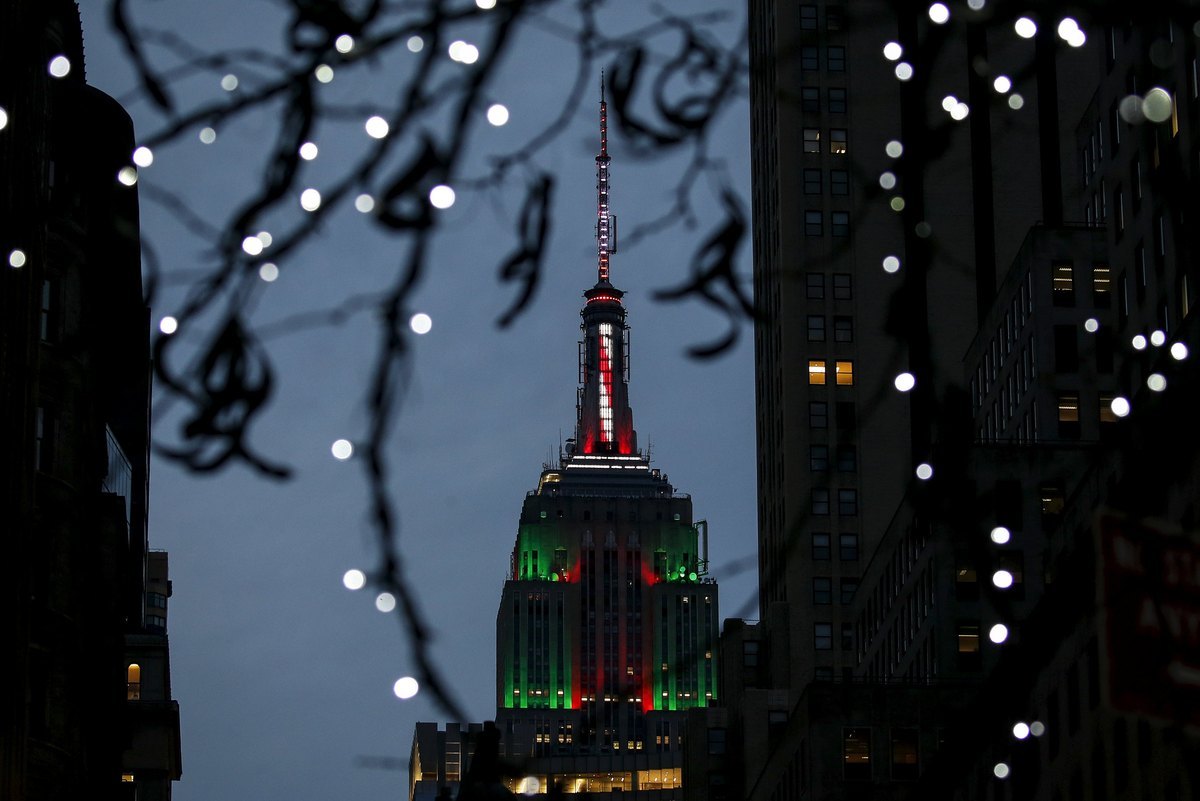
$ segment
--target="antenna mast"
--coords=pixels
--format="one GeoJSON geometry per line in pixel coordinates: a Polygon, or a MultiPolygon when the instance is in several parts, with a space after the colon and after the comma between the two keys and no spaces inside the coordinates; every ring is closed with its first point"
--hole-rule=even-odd
{"type": "Polygon", "coordinates": [[[597,229],[598,253],[598,279],[600,283],[609,283],[609,257],[615,250],[613,238],[615,221],[609,210],[609,178],[608,169],[610,161],[607,149],[607,109],[604,90],[604,76],[602,71],[600,90],[600,153],[596,156],[597,170],[598,208],[597,229]]]}

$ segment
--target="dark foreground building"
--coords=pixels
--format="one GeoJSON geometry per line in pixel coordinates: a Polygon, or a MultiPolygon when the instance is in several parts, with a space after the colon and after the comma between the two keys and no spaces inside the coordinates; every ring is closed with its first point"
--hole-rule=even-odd
{"type": "MultiPolygon", "coordinates": [[[[623,797],[670,799],[687,797],[681,780],[682,740],[686,710],[707,707],[718,699],[715,645],[718,626],[718,587],[707,575],[707,524],[694,520],[690,496],[679,494],[638,446],[628,395],[629,332],[621,291],[609,282],[609,259],[615,248],[615,226],[608,205],[609,173],[604,100],[601,104],[601,151],[598,157],[598,281],[584,295],[579,356],[580,383],[576,429],[556,464],[544,466],[536,488],[527,493],[497,617],[497,724],[502,754],[519,772],[508,778],[508,788],[535,795],[549,793],[555,785],[566,793],[622,793],[623,797]]],[[[455,787],[469,767],[475,729],[419,722],[413,742],[410,798],[433,797],[441,786],[455,787]]]]}
{"type": "Polygon", "coordinates": [[[1002,3],[898,4],[751,0],[750,7],[755,282],[762,319],[756,341],[762,621],[727,624],[721,642],[723,708],[694,713],[689,724],[684,780],[696,799],[1118,799],[1193,798],[1200,792],[1195,729],[1200,653],[1191,625],[1200,607],[1196,529],[1200,488],[1196,317],[1200,94],[1195,15],[1178,5],[1094,9],[1076,36],[1063,8],[1032,11],[1002,3]]]}
{"type": "Polygon", "coordinates": [[[167,799],[180,772],[179,709],[171,698],[166,606],[170,591],[166,554],[148,550],[149,312],[142,295],[136,189],[117,180],[135,148],[131,120],[115,101],[85,83],[79,12],[74,2],[9,2],[0,7],[0,176],[0,485],[4,557],[0,559],[0,607],[5,679],[0,690],[0,798],[10,801],[73,799],[167,799]]]}

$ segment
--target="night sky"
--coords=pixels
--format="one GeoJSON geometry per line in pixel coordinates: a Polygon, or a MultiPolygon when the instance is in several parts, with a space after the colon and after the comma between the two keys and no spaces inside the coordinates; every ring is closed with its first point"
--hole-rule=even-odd
{"type": "MultiPolygon", "coordinates": [[[[170,608],[173,692],[182,709],[183,780],[175,786],[177,801],[395,799],[407,793],[407,759],[415,721],[444,719],[422,696],[402,702],[391,693],[394,680],[414,670],[399,621],[374,609],[375,592],[344,590],[340,580],[346,569],[374,567],[363,477],[354,459],[341,463],[329,454],[333,440],[361,438],[367,428],[362,393],[377,335],[373,318],[364,313],[339,326],[289,332],[266,341],[279,378],[271,409],[251,432],[255,448],[295,469],[291,482],[269,481],[241,465],[200,477],[156,456],[151,473],[151,547],[170,550],[174,593],[170,608]],[[360,766],[363,756],[398,760],[391,770],[360,766]]],[[[388,448],[407,573],[437,634],[435,657],[473,721],[489,719],[495,708],[495,617],[524,494],[536,487],[538,472],[573,428],[580,293],[595,282],[594,197],[597,103],[588,101],[537,162],[556,177],[553,240],[541,286],[531,307],[506,331],[494,325],[517,289],[496,280],[522,190],[459,194],[457,204],[438,216],[443,226],[413,308],[433,317],[432,332],[415,340],[415,356],[396,433],[388,448]]],[[[696,519],[708,519],[723,616],[757,617],[754,570],[723,574],[718,566],[754,555],[756,538],[752,335],[745,325],[735,348],[714,362],[689,361],[685,349],[723,334],[725,319],[693,302],[662,305],[650,296],[685,279],[695,247],[719,221],[716,182],[702,178],[695,191],[699,226],[673,228],[614,256],[611,281],[625,291],[631,331],[631,401],[640,442],[679,491],[693,495],[696,519]]],[[[279,109],[266,109],[202,145],[195,131],[157,152],[141,178],[143,234],[167,272],[182,275],[213,264],[210,244],[186,231],[146,194],[146,186],[169,188],[212,223],[221,223],[255,183],[264,142],[273,136],[279,109]]],[[[371,228],[363,216],[345,207],[324,222],[317,242],[279,262],[279,280],[262,285],[253,320],[261,326],[385,284],[398,267],[400,244],[371,228]]],[[[576,65],[573,47],[546,24],[524,29],[492,86],[513,117],[505,128],[478,125],[470,139],[475,170],[489,153],[512,148],[555,115],[576,65]]],[[[173,30],[201,49],[280,45],[283,4],[224,0],[210,3],[131,3],[135,21],[173,30]]],[[[611,135],[612,205],[622,234],[667,209],[686,158],[637,161],[619,134],[611,135]]],[[[126,101],[133,77],[106,26],[105,2],[85,0],[83,10],[88,82],[126,101]]],[[[396,92],[412,54],[400,52],[337,76],[327,90],[355,102],[381,102],[396,92]]],[[[748,208],[748,107],[743,97],[724,113],[710,154],[725,161],[729,182],[748,208]]],[[[321,125],[313,137],[321,153],[306,169],[315,186],[368,144],[360,122],[321,125]]],[[[187,77],[177,87],[184,102],[222,97],[221,70],[187,77]]],[[[628,1],[609,8],[602,22],[615,32],[647,22],[646,4],[628,1]]],[[[179,423],[178,411],[156,394],[156,437],[171,442],[179,423]]],[[[152,311],[156,323],[180,302],[185,283],[167,281],[152,311]]],[[[141,135],[162,123],[147,103],[125,102],[141,135]]],[[[743,24],[740,5],[716,31],[735,42],[743,24]]],[[[671,12],[733,8],[731,3],[671,3],[671,12]]],[[[749,290],[749,244],[738,264],[749,290]]],[[[280,229],[302,217],[298,204],[280,229]]]]}

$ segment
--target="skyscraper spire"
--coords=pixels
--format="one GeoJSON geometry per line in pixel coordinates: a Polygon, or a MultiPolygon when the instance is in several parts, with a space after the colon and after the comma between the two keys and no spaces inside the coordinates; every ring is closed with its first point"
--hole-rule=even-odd
{"type": "Polygon", "coordinates": [[[604,77],[602,72],[600,90],[600,152],[596,157],[597,171],[598,209],[597,228],[598,254],[598,284],[607,284],[609,280],[609,259],[611,254],[615,252],[615,219],[609,210],[609,179],[608,168],[610,161],[607,150],[607,110],[604,91],[604,77]]]}

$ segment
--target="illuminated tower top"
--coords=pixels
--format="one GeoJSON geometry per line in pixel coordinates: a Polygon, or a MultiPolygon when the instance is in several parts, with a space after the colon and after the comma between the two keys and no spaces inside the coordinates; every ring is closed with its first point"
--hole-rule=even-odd
{"type": "Polygon", "coordinates": [[[639,454],[628,397],[629,363],[628,359],[629,331],[625,322],[626,312],[622,302],[623,293],[609,282],[610,256],[616,252],[616,221],[609,208],[609,157],[607,149],[607,113],[602,77],[600,107],[600,153],[596,156],[598,201],[597,206],[598,279],[595,285],[584,293],[586,301],[581,313],[583,337],[580,347],[576,435],[566,456],[631,456],[639,454]]]}

